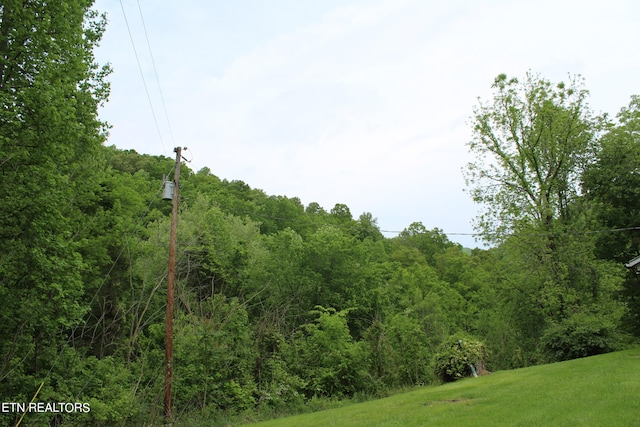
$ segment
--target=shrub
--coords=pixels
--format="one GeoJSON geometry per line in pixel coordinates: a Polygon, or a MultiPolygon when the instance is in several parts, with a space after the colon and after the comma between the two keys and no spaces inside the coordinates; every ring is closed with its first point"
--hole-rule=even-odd
{"type": "Polygon", "coordinates": [[[441,344],[438,349],[434,359],[434,373],[442,382],[450,382],[473,375],[479,371],[485,372],[484,363],[486,356],[486,352],[484,344],[476,339],[458,336],[452,336],[441,344]]]}
{"type": "Polygon", "coordinates": [[[287,357],[288,364],[291,368],[291,373],[301,379],[305,385],[305,393],[307,397],[350,397],[359,392],[369,392],[371,382],[368,374],[369,362],[369,353],[365,343],[355,341],[350,334],[346,319],[347,311],[337,311],[332,308],[318,307],[310,313],[315,314],[319,317],[312,323],[303,325],[291,347],[291,353],[287,357]]]}
{"type": "Polygon", "coordinates": [[[569,317],[563,319],[559,322],[552,323],[546,330],[541,338],[541,344],[544,351],[552,361],[560,361],[567,360],[610,352],[616,350],[620,344],[621,338],[615,324],[606,316],[587,311],[576,313],[569,317]]]}

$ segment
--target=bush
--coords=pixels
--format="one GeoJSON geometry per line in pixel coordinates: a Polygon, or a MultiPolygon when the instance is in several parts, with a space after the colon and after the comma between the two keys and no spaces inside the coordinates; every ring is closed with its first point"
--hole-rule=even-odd
{"type": "Polygon", "coordinates": [[[485,372],[485,364],[486,352],[484,344],[476,339],[457,336],[453,336],[446,340],[439,346],[434,359],[434,373],[442,382],[450,382],[473,375],[479,371],[485,372]]]}
{"type": "Polygon", "coordinates": [[[352,397],[355,393],[368,392],[372,382],[368,373],[369,365],[369,353],[365,343],[361,342],[356,342],[350,334],[346,319],[347,311],[336,312],[333,308],[323,308],[318,306],[312,313],[319,317],[312,323],[303,325],[291,347],[291,353],[286,358],[292,374],[297,376],[306,385],[304,391],[307,397],[352,397]]]}
{"type": "Polygon", "coordinates": [[[541,343],[543,350],[552,361],[560,361],[606,353],[618,349],[621,342],[621,337],[614,323],[608,317],[591,312],[579,312],[558,322],[553,322],[546,330],[541,338],[541,343]]]}
{"type": "Polygon", "coordinates": [[[275,411],[284,411],[294,409],[303,406],[305,398],[303,391],[308,384],[296,375],[289,373],[285,362],[278,357],[272,357],[264,361],[263,369],[269,372],[264,376],[268,377],[264,384],[261,384],[257,392],[259,407],[264,410],[265,407],[273,409],[275,411]]]}
{"type": "Polygon", "coordinates": [[[181,313],[176,316],[174,331],[174,370],[173,389],[176,412],[197,409],[201,411],[212,411],[223,410],[239,411],[254,407],[255,401],[254,394],[256,390],[252,372],[254,356],[248,324],[248,315],[243,305],[236,299],[228,299],[218,294],[201,303],[201,310],[209,310],[208,317],[189,315],[181,313]]]}

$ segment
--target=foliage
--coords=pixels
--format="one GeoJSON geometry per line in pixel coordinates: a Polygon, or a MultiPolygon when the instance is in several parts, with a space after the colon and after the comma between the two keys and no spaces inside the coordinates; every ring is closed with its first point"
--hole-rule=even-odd
{"type": "MultiPolygon", "coordinates": [[[[260,409],[267,407],[276,411],[281,411],[294,410],[304,405],[305,401],[305,397],[304,392],[308,383],[297,375],[291,373],[283,356],[274,354],[270,357],[262,361],[261,370],[261,377],[263,381],[258,390],[259,399],[258,402],[260,409]]],[[[289,352],[284,349],[284,353],[289,352]]]]}
{"type": "MultiPolygon", "coordinates": [[[[582,178],[582,185],[588,198],[594,205],[595,215],[604,228],[620,228],[637,227],[640,221],[640,96],[633,96],[628,107],[623,107],[617,116],[618,123],[610,125],[601,139],[601,147],[594,162],[589,165],[582,178]]],[[[640,251],[640,230],[630,230],[624,233],[600,235],[598,241],[599,255],[603,258],[625,262],[637,255],[640,251]]]]}
{"type": "MultiPolygon", "coordinates": [[[[56,358],[56,364],[52,366],[50,375],[42,381],[37,381],[32,377],[25,380],[31,392],[23,401],[28,402],[35,396],[37,402],[83,402],[89,405],[91,411],[77,413],[27,412],[23,421],[29,425],[62,425],[66,422],[88,424],[98,426],[108,426],[120,423],[136,415],[138,408],[131,389],[127,387],[131,380],[129,371],[117,360],[111,357],[99,359],[81,354],[73,348],[65,348],[56,358]]],[[[7,425],[15,425],[15,421],[7,425]]]]}
{"type": "Polygon", "coordinates": [[[224,410],[241,410],[253,406],[255,386],[251,373],[252,348],[249,343],[251,337],[248,325],[248,317],[242,305],[236,300],[226,301],[222,296],[217,295],[202,303],[204,313],[199,316],[180,315],[176,319],[174,336],[175,344],[174,348],[175,404],[178,410],[192,409],[211,410],[208,406],[224,410]]]}
{"type": "MultiPolygon", "coordinates": [[[[617,116],[617,122],[609,124],[601,140],[601,149],[597,154],[595,161],[589,165],[581,180],[586,198],[592,203],[595,218],[602,229],[616,229],[621,231],[613,233],[600,233],[597,240],[596,253],[599,258],[613,260],[619,263],[626,263],[640,253],[640,195],[640,139],[638,131],[640,127],[640,98],[636,95],[631,97],[629,105],[621,109],[617,116]]],[[[629,306],[630,310],[625,318],[626,329],[640,336],[640,295],[639,276],[630,271],[626,279],[621,297],[629,306]]]]}
{"type": "Polygon", "coordinates": [[[581,312],[576,313],[569,317],[563,319],[547,328],[541,338],[541,345],[552,361],[560,361],[606,353],[619,349],[622,343],[622,335],[614,322],[608,316],[601,314],[602,308],[592,307],[581,312]]]}
{"type": "Polygon", "coordinates": [[[97,119],[97,107],[107,99],[108,86],[103,79],[109,71],[108,67],[100,68],[94,61],[93,50],[104,30],[104,20],[89,9],[90,1],[54,2],[25,2],[10,0],[2,3],[0,15],[0,151],[4,160],[0,193],[0,241],[7,250],[0,261],[0,295],[6,305],[0,317],[0,379],[12,378],[0,384],[0,395],[11,396],[16,392],[8,385],[13,381],[37,380],[46,376],[52,362],[56,360],[59,346],[64,347],[69,333],[88,310],[84,273],[91,268],[83,258],[84,240],[78,235],[90,221],[84,210],[91,207],[98,189],[94,158],[106,136],[106,126],[97,119]]]}
{"type": "Polygon", "coordinates": [[[313,313],[317,315],[317,319],[312,323],[303,325],[296,338],[291,349],[292,353],[288,358],[288,362],[294,373],[306,383],[304,391],[308,397],[337,397],[352,396],[359,391],[366,391],[368,387],[368,355],[362,343],[354,341],[349,331],[346,320],[347,311],[338,312],[334,309],[326,309],[322,307],[318,307],[313,313]]]}
{"type": "Polygon", "coordinates": [[[391,365],[388,369],[392,373],[390,385],[397,387],[404,385],[417,385],[430,382],[430,375],[427,362],[430,357],[429,339],[422,322],[414,317],[403,314],[397,314],[388,321],[388,327],[387,338],[391,348],[391,365]]]}
{"type": "Polygon", "coordinates": [[[419,427],[429,425],[456,427],[463,425],[498,426],[529,425],[580,426],[627,426],[637,424],[640,404],[635,398],[640,392],[640,372],[637,368],[640,349],[631,350],[547,365],[507,371],[495,372],[490,375],[437,386],[423,387],[375,401],[351,403],[340,407],[315,413],[277,419],[248,425],[258,427],[308,427],[337,424],[357,427],[390,426],[419,427]]]}
{"type": "MultiPolygon", "coordinates": [[[[414,221],[395,238],[384,238],[371,212],[355,217],[347,205],[338,203],[328,211],[314,201],[305,207],[297,197],[271,196],[241,181],[221,179],[206,168],[194,173],[184,166],[179,202],[174,343],[174,414],[185,425],[224,423],[248,413],[270,416],[334,405],[340,399],[370,397],[440,379],[452,380],[469,374],[469,364],[479,365],[488,358],[501,369],[610,351],[622,345],[625,330],[633,330],[633,301],[620,261],[638,249],[634,233],[615,243],[592,232],[602,227],[630,227],[637,218],[637,197],[626,196],[625,187],[636,185],[638,98],[600,136],[600,119],[592,117],[580,79],[556,86],[530,73],[523,83],[499,75],[493,102],[481,104],[475,109],[472,150],[479,157],[467,174],[474,197],[488,209],[477,225],[497,247],[466,252],[441,232],[414,221]]],[[[90,9],[91,1],[50,2],[10,0],[0,6],[0,147],[5,158],[0,189],[0,243],[7,249],[0,260],[0,295],[5,306],[0,316],[0,393],[11,401],[29,401],[41,384],[40,399],[50,401],[87,401],[93,409],[89,414],[41,414],[28,420],[36,424],[148,425],[160,423],[163,388],[165,290],[171,205],[160,199],[161,178],[174,167],[173,159],[105,146],[107,126],[98,119],[97,108],[108,96],[107,69],[94,63],[93,50],[104,30],[105,20],[90,9]]],[[[17,422],[13,413],[1,421],[17,422]]]]}
{"type": "Polygon", "coordinates": [[[473,338],[467,338],[460,335],[455,335],[450,337],[441,344],[438,349],[434,359],[434,371],[436,376],[443,382],[449,382],[473,375],[477,375],[477,371],[484,368],[486,357],[486,351],[483,343],[473,338]]]}
{"type": "Polygon", "coordinates": [[[467,167],[467,181],[475,201],[484,204],[485,210],[476,224],[490,241],[502,244],[506,251],[504,258],[504,275],[507,285],[503,301],[514,310],[515,330],[527,359],[535,361],[535,355],[544,337],[556,337],[559,325],[571,325],[575,313],[591,312],[603,324],[611,324],[613,329],[620,329],[620,311],[616,309],[591,311],[590,306],[615,307],[621,281],[621,272],[597,260],[595,235],[584,231],[598,225],[591,200],[581,195],[580,178],[588,172],[594,158],[593,153],[599,148],[598,131],[602,128],[603,120],[593,116],[586,102],[588,93],[579,79],[555,85],[529,72],[523,83],[500,74],[493,84],[495,91],[492,103],[482,103],[474,109],[473,139],[469,146],[479,159],[467,167]]]}
{"type": "Polygon", "coordinates": [[[475,107],[472,125],[473,138],[469,145],[470,151],[477,156],[477,161],[469,163],[466,169],[466,179],[474,201],[483,205],[484,210],[477,222],[477,227],[488,241],[501,242],[510,233],[532,225],[542,225],[547,228],[551,226],[554,219],[567,217],[569,205],[579,193],[579,178],[593,153],[594,137],[598,123],[588,108],[587,93],[580,78],[572,78],[568,84],[560,83],[556,85],[532,73],[528,73],[523,82],[502,74],[496,77],[493,86],[495,90],[493,101],[489,103],[480,103],[475,107]]]}
{"type": "Polygon", "coordinates": [[[441,253],[454,245],[440,229],[436,228],[430,231],[420,222],[414,222],[406,229],[401,232],[396,240],[398,244],[403,245],[417,249],[424,257],[429,264],[433,264],[437,254],[441,253]]]}

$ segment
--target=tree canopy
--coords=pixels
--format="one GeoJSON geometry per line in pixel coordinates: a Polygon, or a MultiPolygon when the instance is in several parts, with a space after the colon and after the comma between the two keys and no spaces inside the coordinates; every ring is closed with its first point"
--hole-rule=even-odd
{"type": "Polygon", "coordinates": [[[466,179],[474,200],[483,205],[484,209],[477,221],[477,227],[488,241],[500,242],[511,233],[525,230],[532,226],[543,227],[548,232],[557,218],[564,222],[570,216],[569,207],[580,194],[580,177],[594,152],[599,121],[589,109],[587,102],[588,93],[579,77],[572,77],[568,84],[562,83],[556,85],[529,71],[523,81],[501,74],[494,80],[494,98],[488,102],[481,102],[475,107],[472,125],[473,138],[469,144],[470,151],[478,158],[466,168],[466,179]]]}
{"type": "MultiPolygon", "coordinates": [[[[567,84],[554,84],[531,72],[521,81],[501,75],[495,79],[493,99],[479,102],[474,111],[469,148],[476,157],[465,172],[473,198],[486,208],[476,225],[493,247],[469,250],[449,240],[443,230],[414,221],[395,237],[384,237],[373,213],[354,214],[343,202],[326,209],[313,201],[306,206],[296,196],[270,195],[241,181],[217,177],[207,168],[195,172],[183,164],[177,237],[173,384],[176,421],[186,425],[215,425],[297,412],[330,404],[336,399],[375,397],[406,387],[469,375],[468,362],[485,365],[490,370],[512,368],[611,351],[640,338],[637,278],[623,270],[622,262],[640,252],[638,237],[638,136],[639,100],[634,96],[613,122],[591,113],[582,79],[573,76],[567,84]]],[[[91,10],[92,1],[45,2],[8,0],[0,4],[0,151],[2,158],[0,197],[0,296],[4,304],[0,317],[0,395],[11,402],[87,402],[91,411],[24,413],[28,425],[142,425],[159,423],[162,418],[166,283],[171,205],[161,200],[162,177],[174,168],[174,159],[106,146],[108,126],[98,117],[98,107],[107,100],[109,67],[96,64],[92,53],[106,27],[104,18],[91,10]]],[[[15,425],[23,414],[2,412],[2,424],[15,425]]]]}

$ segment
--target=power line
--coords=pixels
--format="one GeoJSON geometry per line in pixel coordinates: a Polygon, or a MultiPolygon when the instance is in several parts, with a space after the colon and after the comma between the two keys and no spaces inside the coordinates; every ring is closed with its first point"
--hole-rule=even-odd
{"type": "MultiPolygon", "coordinates": [[[[163,140],[162,135],[153,105],[144,74],[138,54],[133,37],[122,1],[120,0],[121,9],[124,17],[125,22],[134,52],[137,64],[142,78],[143,84],[148,101],[161,144],[163,149],[163,153],[167,153],[163,140]]],[[[155,70],[155,64],[154,67],[155,70]]]]}
{"type": "Polygon", "coordinates": [[[144,18],[139,0],[137,2],[141,20],[152,64],[155,76],[162,105],[164,113],[172,143],[175,145],[173,133],[166,106],[162,89],[160,82],[159,76],[154,58],[153,53],[144,18]]]}
{"type": "MultiPolygon", "coordinates": [[[[610,233],[629,231],[640,230],[640,226],[616,228],[594,230],[557,232],[537,233],[511,233],[506,236],[523,237],[537,237],[567,235],[584,235],[610,233]]],[[[308,221],[294,218],[282,217],[255,212],[235,210],[231,209],[229,212],[236,215],[244,215],[258,219],[263,218],[283,222],[295,223],[311,225],[308,221]]],[[[484,233],[454,232],[447,232],[439,230],[444,236],[460,236],[483,237],[488,235],[484,233]]],[[[388,230],[378,228],[379,233],[400,234],[407,230],[388,230]]],[[[329,222],[315,223],[321,227],[327,225],[341,227],[343,226],[329,222]]]]}
{"type": "MultiPolygon", "coordinates": [[[[583,235],[594,234],[609,233],[627,231],[640,230],[640,226],[634,227],[617,228],[596,230],[580,231],[553,232],[541,233],[516,233],[508,234],[508,236],[536,236],[541,237],[545,236],[568,235],[583,235]]],[[[444,232],[441,234],[455,236],[463,236],[482,237],[488,235],[483,233],[478,233],[444,232]]],[[[383,233],[399,234],[405,231],[389,230],[384,230],[380,229],[379,231],[383,233]]]]}

